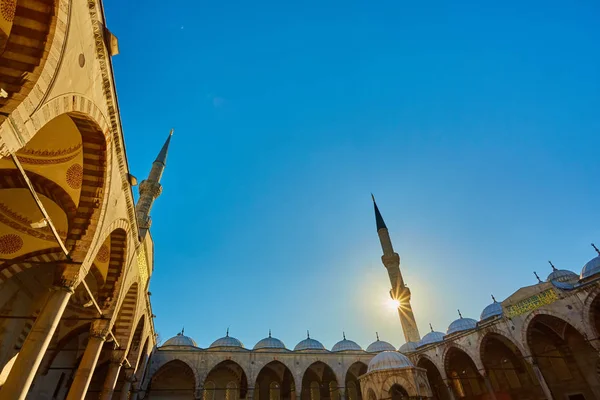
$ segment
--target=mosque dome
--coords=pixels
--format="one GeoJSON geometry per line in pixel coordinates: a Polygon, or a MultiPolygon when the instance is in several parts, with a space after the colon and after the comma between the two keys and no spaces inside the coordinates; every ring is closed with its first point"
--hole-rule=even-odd
{"type": "Polygon", "coordinates": [[[416,347],[420,347],[434,343],[441,342],[444,340],[445,335],[441,332],[433,331],[432,329],[432,331],[426,334],[420,341],[416,347]]]}
{"type": "Polygon", "coordinates": [[[347,340],[344,333],[343,338],[344,339],[340,341],[333,346],[331,351],[333,352],[354,351],[362,351],[363,349],[355,342],[351,340],[347,340]]]}
{"type": "Polygon", "coordinates": [[[600,273],[600,256],[597,256],[585,264],[581,272],[580,278],[583,279],[590,277],[596,274],[600,273]]]}
{"type": "Polygon", "coordinates": [[[418,346],[418,343],[414,342],[406,342],[406,343],[402,345],[399,349],[400,352],[403,353],[408,353],[412,352],[416,350],[418,346]]]}
{"type": "Polygon", "coordinates": [[[308,333],[307,334],[307,338],[301,341],[295,346],[294,351],[311,350],[326,350],[322,343],[314,339],[311,339],[308,333]]]}
{"type": "Polygon", "coordinates": [[[253,350],[266,349],[280,349],[285,350],[286,348],[283,342],[280,340],[271,336],[271,335],[270,331],[268,337],[261,340],[254,346],[253,350]]]}
{"type": "Polygon", "coordinates": [[[553,270],[548,276],[546,282],[574,282],[578,280],[579,276],[575,272],[567,270],[561,269],[556,269],[553,265],[553,270]]]}
{"type": "Polygon", "coordinates": [[[493,301],[493,303],[484,308],[484,309],[481,314],[480,319],[481,321],[486,320],[493,317],[502,315],[503,313],[501,303],[497,302],[493,295],[492,297],[493,301]]]}
{"type": "Polygon", "coordinates": [[[233,337],[229,336],[228,330],[226,336],[216,340],[210,346],[210,348],[221,347],[233,347],[244,348],[244,347],[243,343],[239,340],[233,337]]]}
{"type": "Polygon", "coordinates": [[[182,332],[177,334],[176,336],[169,339],[160,347],[171,346],[188,346],[197,347],[196,343],[193,339],[189,337],[184,335],[182,330],[182,332]]]}
{"type": "Polygon", "coordinates": [[[379,340],[378,334],[377,336],[377,340],[369,345],[366,350],[367,352],[372,353],[377,353],[385,351],[396,351],[396,348],[388,342],[379,340]]]}
{"type": "Polygon", "coordinates": [[[370,372],[386,370],[402,368],[409,368],[414,366],[410,360],[404,355],[395,351],[383,351],[374,357],[369,363],[367,372],[370,373],[370,372]]]}
{"type": "MultiPolygon", "coordinates": [[[[449,326],[447,330],[447,335],[462,331],[473,329],[477,327],[477,321],[473,319],[469,318],[463,318],[461,314],[460,318],[452,322],[449,326]]],[[[459,314],[460,316],[460,311],[459,314]]]]}

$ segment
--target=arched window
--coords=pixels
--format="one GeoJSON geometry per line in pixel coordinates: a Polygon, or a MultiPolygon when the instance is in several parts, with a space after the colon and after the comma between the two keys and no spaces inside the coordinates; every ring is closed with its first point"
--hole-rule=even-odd
{"type": "Polygon", "coordinates": [[[269,390],[269,400],[280,400],[280,387],[278,383],[274,381],[272,382],[271,382],[269,390]]]}
{"type": "Polygon", "coordinates": [[[210,381],[208,381],[204,386],[203,396],[203,400],[214,400],[215,390],[215,386],[214,382],[210,381]]]}
{"type": "Polygon", "coordinates": [[[337,387],[337,383],[334,381],[330,381],[329,385],[330,397],[331,400],[339,400],[339,395],[338,397],[339,392],[337,387]]]}
{"type": "Polygon", "coordinates": [[[310,383],[310,400],[320,400],[320,386],[318,382],[314,381],[310,383]]]}
{"type": "Polygon", "coordinates": [[[358,400],[358,397],[356,385],[353,381],[349,381],[346,386],[346,392],[347,400],[358,400]]]}
{"type": "Polygon", "coordinates": [[[238,389],[237,384],[233,381],[229,381],[226,386],[226,390],[225,399],[228,400],[238,400],[239,396],[238,393],[238,389]]]}
{"type": "Polygon", "coordinates": [[[373,390],[371,389],[369,389],[368,394],[368,400],[377,400],[376,397],[376,396],[373,390]]]}

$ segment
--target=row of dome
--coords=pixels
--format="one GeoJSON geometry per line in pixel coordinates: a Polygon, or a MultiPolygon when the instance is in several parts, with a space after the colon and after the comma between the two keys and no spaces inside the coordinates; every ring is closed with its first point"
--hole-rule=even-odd
{"type": "MultiPolygon", "coordinates": [[[[471,318],[463,318],[459,310],[459,318],[451,323],[448,328],[446,334],[432,330],[430,324],[431,331],[424,336],[419,342],[408,342],[401,346],[399,351],[403,353],[409,353],[420,347],[443,341],[448,335],[477,328],[478,321],[471,318]]],[[[550,282],[559,287],[565,289],[573,288],[575,284],[579,281],[600,273],[600,251],[598,256],[586,263],[580,276],[570,270],[557,269],[552,265],[552,270],[545,282],[550,282]]],[[[269,336],[261,340],[254,346],[252,350],[269,349],[288,350],[283,342],[276,338],[272,337],[269,330],[269,336]]],[[[480,316],[480,321],[486,321],[501,316],[503,312],[501,304],[492,296],[493,303],[485,307],[480,316]]],[[[228,330],[226,336],[214,341],[209,348],[244,348],[243,343],[234,337],[229,336],[228,330]]],[[[307,333],[307,338],[301,341],[294,347],[294,351],[303,351],[307,350],[320,351],[327,351],[321,342],[311,338],[307,333]]],[[[355,351],[364,351],[356,342],[346,339],[344,333],[343,339],[334,345],[331,350],[332,352],[355,351]]],[[[166,341],[162,346],[190,346],[197,347],[196,342],[191,338],[183,335],[183,331],[176,336],[166,341]]],[[[366,351],[370,353],[377,353],[391,351],[397,351],[393,345],[385,341],[381,341],[377,335],[377,340],[367,347],[366,351]]]]}
{"type": "MultiPolygon", "coordinates": [[[[253,347],[253,350],[269,349],[278,350],[288,350],[284,343],[280,339],[272,337],[270,330],[268,337],[261,340],[253,347]]],[[[216,340],[208,347],[212,349],[219,348],[245,348],[243,343],[239,340],[231,336],[227,332],[226,336],[216,340]]],[[[327,351],[322,343],[312,338],[307,333],[307,338],[301,341],[294,347],[294,351],[303,351],[307,350],[320,351],[327,351]]],[[[187,346],[198,347],[195,341],[191,337],[185,336],[182,332],[166,341],[161,347],[168,346],[187,346]]],[[[331,350],[332,352],[355,351],[363,351],[362,347],[355,342],[347,339],[344,333],[343,339],[334,345],[331,350]]],[[[388,342],[380,340],[377,334],[377,340],[369,345],[366,350],[368,353],[377,353],[385,351],[396,351],[396,348],[388,342]]]]}

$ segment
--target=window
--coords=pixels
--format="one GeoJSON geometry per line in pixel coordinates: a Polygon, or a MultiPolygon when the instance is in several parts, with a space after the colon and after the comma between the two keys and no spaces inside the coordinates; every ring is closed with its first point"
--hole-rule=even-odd
{"type": "Polygon", "coordinates": [[[203,400],[214,400],[215,384],[211,381],[207,381],[204,387],[203,396],[203,400]]]}
{"type": "Polygon", "coordinates": [[[319,383],[315,381],[314,381],[310,383],[310,400],[320,400],[320,390],[319,383]]]}
{"type": "Polygon", "coordinates": [[[280,400],[280,387],[278,383],[274,381],[272,382],[271,382],[269,390],[269,400],[280,400]]]}
{"type": "Polygon", "coordinates": [[[229,382],[228,382],[226,386],[226,390],[225,399],[228,400],[238,400],[239,397],[238,392],[237,385],[235,382],[231,381],[229,382]]]}

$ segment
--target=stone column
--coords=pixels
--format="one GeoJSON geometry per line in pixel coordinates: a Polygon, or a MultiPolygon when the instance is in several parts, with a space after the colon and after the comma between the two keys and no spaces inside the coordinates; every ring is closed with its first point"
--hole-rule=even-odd
{"type": "Polygon", "coordinates": [[[248,387],[245,399],[248,400],[253,400],[254,392],[254,387],[248,387]]]}
{"type": "Polygon", "coordinates": [[[125,375],[125,381],[122,387],[121,391],[120,400],[128,400],[129,398],[129,393],[132,386],[132,384],[135,378],[133,371],[133,368],[129,368],[131,369],[128,369],[125,375]]]}
{"type": "Polygon", "coordinates": [[[445,379],[444,382],[444,387],[447,392],[448,396],[451,400],[456,400],[452,386],[453,385],[451,380],[449,379],[445,379]]]}
{"type": "Polygon", "coordinates": [[[544,377],[534,359],[532,363],[531,363],[533,371],[539,382],[545,395],[548,400],[554,400],[554,398],[550,389],[546,382],[544,377]]]}
{"type": "Polygon", "coordinates": [[[93,322],[90,332],[88,342],[81,361],[75,375],[67,396],[67,400],[76,400],[83,399],[87,392],[94,371],[104,343],[109,332],[109,320],[101,320],[93,322]]]}
{"type": "Polygon", "coordinates": [[[61,263],[57,268],[57,274],[50,294],[25,341],[3,387],[0,392],[0,398],[21,400],[25,398],[27,394],[46,351],[59,322],[79,280],[80,264],[72,263],[61,263]]]}
{"type": "Polygon", "coordinates": [[[491,384],[490,380],[485,370],[481,370],[483,371],[480,371],[481,375],[483,378],[487,391],[490,396],[491,400],[497,400],[495,394],[493,387],[491,384]]]}
{"type": "Polygon", "coordinates": [[[138,366],[135,374],[131,392],[131,400],[137,400],[141,389],[149,357],[150,356],[146,353],[141,354],[142,359],[138,366]]]}
{"type": "Polygon", "coordinates": [[[125,352],[122,350],[115,350],[111,355],[110,360],[109,367],[105,381],[99,397],[100,400],[111,400],[113,395],[114,391],[119,375],[120,370],[125,357],[125,352]]]}

